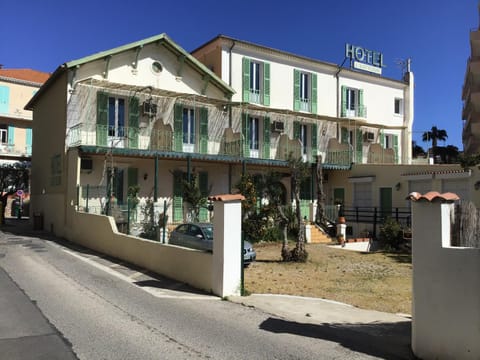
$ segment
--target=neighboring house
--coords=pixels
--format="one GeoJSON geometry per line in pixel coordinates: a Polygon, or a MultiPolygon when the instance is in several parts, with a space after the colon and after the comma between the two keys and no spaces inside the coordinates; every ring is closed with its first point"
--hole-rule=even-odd
{"type": "Polygon", "coordinates": [[[477,154],[480,149],[480,28],[475,28],[470,31],[470,40],[471,54],[467,61],[464,83],[462,93],[462,99],[464,103],[462,114],[463,124],[463,129],[462,140],[465,154],[477,154]]]}
{"type": "Polygon", "coordinates": [[[32,153],[32,112],[24,109],[25,106],[42,85],[48,78],[51,74],[29,69],[6,69],[0,68],[0,162],[25,161],[29,161],[32,153]]]}

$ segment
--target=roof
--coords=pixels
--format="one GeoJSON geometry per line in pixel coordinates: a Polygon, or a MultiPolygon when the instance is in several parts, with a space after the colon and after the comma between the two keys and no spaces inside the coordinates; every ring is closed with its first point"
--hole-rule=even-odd
{"type": "Polygon", "coordinates": [[[43,72],[31,69],[0,69],[0,78],[19,80],[36,84],[40,85],[46,82],[49,77],[50,77],[50,73],[43,72]]]}
{"type": "Polygon", "coordinates": [[[185,58],[185,61],[205,76],[208,76],[213,83],[223,91],[230,95],[234,94],[235,90],[218,77],[209,69],[203,64],[181,47],[172,40],[164,33],[141,40],[87,56],[79,59],[67,62],[59,66],[48,80],[24,108],[31,111],[36,102],[56,79],[60,77],[65,72],[72,68],[74,68],[93,61],[106,58],[123,52],[142,47],[149,44],[156,43],[165,45],[170,50],[185,58]]]}
{"type": "Polygon", "coordinates": [[[448,192],[444,193],[440,193],[435,191],[431,191],[423,195],[417,192],[413,192],[408,195],[407,200],[416,201],[425,201],[432,202],[436,201],[447,202],[452,202],[458,200],[460,200],[459,196],[454,193],[448,192]]]}

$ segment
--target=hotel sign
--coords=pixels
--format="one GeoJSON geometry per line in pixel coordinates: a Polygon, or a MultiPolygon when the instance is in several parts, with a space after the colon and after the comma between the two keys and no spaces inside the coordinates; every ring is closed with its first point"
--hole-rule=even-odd
{"type": "Polygon", "coordinates": [[[375,73],[381,75],[382,71],[382,67],[385,67],[383,60],[383,54],[379,52],[370,50],[364,48],[359,46],[355,46],[347,43],[345,46],[345,57],[350,59],[353,63],[353,67],[357,69],[375,73]]]}

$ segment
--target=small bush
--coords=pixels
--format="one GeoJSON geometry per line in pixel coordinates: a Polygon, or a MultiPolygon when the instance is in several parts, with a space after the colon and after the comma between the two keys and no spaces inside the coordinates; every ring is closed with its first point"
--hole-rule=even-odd
{"type": "Polygon", "coordinates": [[[388,248],[389,247],[397,250],[403,241],[403,231],[401,224],[391,218],[387,218],[384,222],[380,228],[379,240],[388,248]]]}

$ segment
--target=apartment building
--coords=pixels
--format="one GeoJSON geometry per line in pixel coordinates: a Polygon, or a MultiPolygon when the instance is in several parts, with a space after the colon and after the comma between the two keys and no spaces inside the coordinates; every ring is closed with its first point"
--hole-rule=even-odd
{"type": "Polygon", "coordinates": [[[23,108],[51,74],[29,69],[6,69],[0,68],[0,161],[6,162],[30,160],[32,149],[32,112],[23,108]]]}

